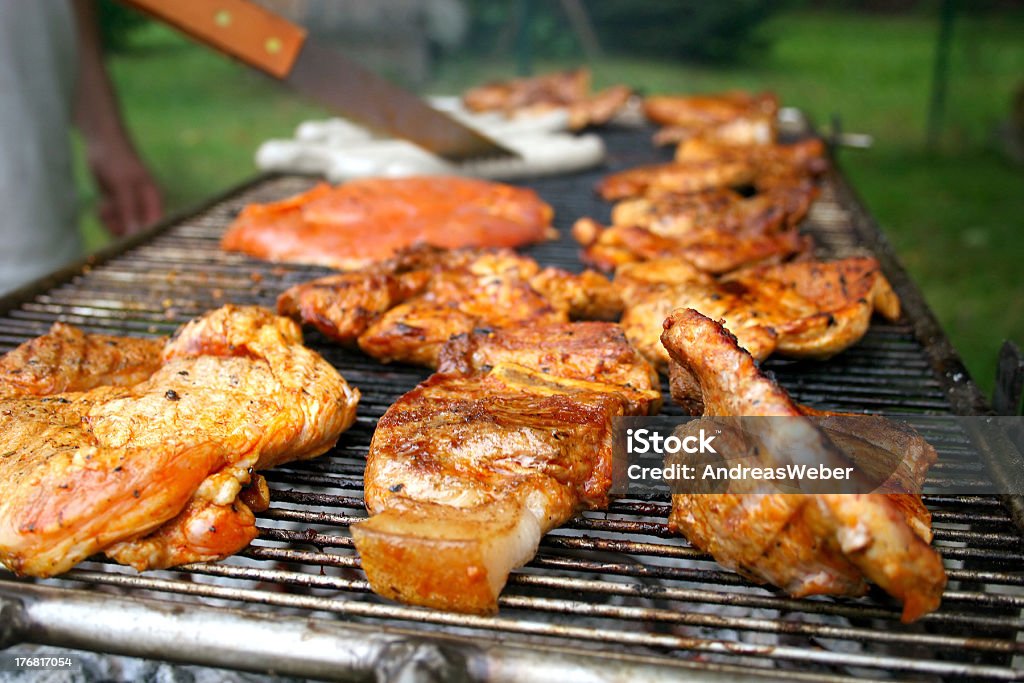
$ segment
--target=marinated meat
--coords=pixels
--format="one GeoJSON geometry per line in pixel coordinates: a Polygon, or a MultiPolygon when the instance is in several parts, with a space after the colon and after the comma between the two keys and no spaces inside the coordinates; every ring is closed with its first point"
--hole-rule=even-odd
{"type": "MultiPolygon", "coordinates": [[[[254,484],[252,471],[324,453],[353,421],[358,395],[326,361],[303,346],[298,325],[261,308],[225,306],[184,326],[162,350],[159,366],[144,380],[125,386],[107,383],[88,390],[39,396],[30,393],[0,399],[0,516],[0,561],[16,573],[43,576],[58,574],[98,551],[106,551],[140,569],[164,567],[166,563],[223,557],[242,548],[256,535],[243,487],[254,484]],[[201,525],[200,521],[227,520],[222,533],[201,525]]],[[[103,348],[106,339],[65,333],[87,349],[103,348]]],[[[36,368],[40,376],[60,374],[60,367],[36,368]]],[[[64,356],[52,354],[40,359],[40,366],[64,356]]],[[[93,355],[93,368],[109,367],[93,355]]],[[[18,358],[30,361],[25,351],[18,358]]]]}
{"type": "Polygon", "coordinates": [[[699,129],[710,124],[722,124],[742,116],[755,113],[765,114],[774,117],[778,109],[778,98],[772,93],[753,94],[741,91],[730,91],[721,93],[702,95],[655,95],[646,97],[644,101],[644,112],[651,121],[661,126],[676,126],[699,129]]]}
{"type": "Polygon", "coordinates": [[[358,268],[393,256],[402,249],[421,244],[447,248],[470,247],[513,247],[553,238],[556,234],[551,225],[553,210],[530,189],[466,178],[434,176],[391,179],[379,178],[356,180],[334,187],[323,184],[297,196],[267,204],[251,204],[243,210],[222,238],[221,247],[229,251],[240,251],[260,259],[327,266],[342,269],[358,268]]]}
{"type": "Polygon", "coordinates": [[[691,193],[723,188],[734,188],[752,184],[757,176],[757,166],[750,160],[727,158],[682,162],[672,162],[635,167],[605,176],[597,185],[596,190],[601,197],[607,200],[616,200],[663,192],[691,193]]]}
{"type": "Polygon", "coordinates": [[[592,94],[590,88],[591,76],[589,70],[582,68],[537,76],[497,81],[470,89],[463,95],[463,103],[469,110],[478,112],[497,111],[512,116],[563,108],[567,109],[569,116],[569,127],[577,131],[588,126],[605,124],[623,109],[632,95],[632,89],[620,84],[592,94]]]}
{"type": "MultiPolygon", "coordinates": [[[[712,554],[718,562],[753,579],[773,584],[798,597],[818,594],[855,596],[865,593],[869,579],[903,603],[902,621],[909,622],[937,608],[947,580],[939,554],[930,546],[930,516],[915,494],[856,493],[812,494],[748,493],[674,494],[669,524],[698,547],[712,554]]],[[[672,359],[673,397],[690,411],[699,410],[708,416],[766,416],[797,417],[811,412],[794,403],[780,386],[760,372],[754,360],[721,325],[691,309],[678,309],[665,320],[662,340],[672,359]]],[[[797,424],[820,444],[819,462],[834,462],[845,457],[818,427],[808,422],[797,424]]],[[[934,451],[917,436],[915,446],[906,453],[918,463],[910,470],[921,478],[936,456],[934,451]]],[[[893,438],[891,429],[881,428],[881,440],[893,438]]]]}
{"type": "Polygon", "coordinates": [[[584,245],[581,255],[584,262],[603,270],[612,270],[627,264],[655,259],[680,258],[692,264],[703,272],[714,274],[727,273],[747,265],[776,262],[809,251],[813,246],[813,239],[794,230],[768,231],[756,228],[731,232],[712,227],[696,230],[683,238],[666,237],[636,226],[613,226],[606,229],[591,219],[584,218],[577,221],[573,229],[575,238],[584,245]]]}
{"type": "Polygon", "coordinates": [[[691,193],[717,189],[751,186],[764,190],[775,187],[787,187],[802,184],[826,171],[828,167],[824,145],[820,140],[812,139],[792,144],[731,145],[710,141],[698,137],[679,144],[674,162],[635,167],[606,176],[597,184],[597,191],[604,199],[613,200],[667,193],[691,193]]]}
{"type": "Polygon", "coordinates": [[[790,187],[778,188],[746,198],[730,190],[721,189],[698,193],[668,193],[651,197],[632,198],[616,203],[612,210],[612,225],[617,226],[635,226],[644,228],[660,236],[681,238],[708,226],[731,232],[762,226],[761,231],[772,231],[786,227],[794,227],[802,221],[819,192],[813,185],[806,184],[790,187]]]}
{"type": "Polygon", "coordinates": [[[683,164],[727,160],[752,163],[757,169],[753,184],[759,189],[764,190],[775,187],[798,186],[809,178],[817,177],[828,170],[827,151],[822,139],[811,138],[788,144],[768,144],[742,145],[728,144],[702,137],[693,137],[679,144],[676,150],[675,161],[683,164]]]}
{"type": "Polygon", "coordinates": [[[365,476],[365,498],[371,518],[352,527],[353,537],[372,588],[381,595],[408,603],[468,613],[493,613],[510,570],[531,560],[542,535],[580,510],[606,507],[611,476],[612,422],[614,416],[649,413],[661,399],[649,367],[611,324],[591,323],[540,328],[522,327],[455,338],[442,353],[443,368],[393,404],[379,422],[370,447],[365,476]],[[553,340],[566,341],[564,354],[553,340]]]}
{"type": "Polygon", "coordinates": [[[365,270],[328,277],[291,288],[278,299],[279,312],[310,324],[340,343],[356,343],[366,353],[385,362],[400,361],[435,367],[441,347],[450,337],[480,328],[500,328],[514,325],[558,323],[577,318],[614,319],[621,311],[621,301],[608,280],[597,273],[572,274],[555,268],[541,269],[534,260],[507,250],[461,250],[453,252],[419,249],[365,270]]]}
{"type": "Polygon", "coordinates": [[[829,358],[858,342],[868,330],[874,312],[892,321],[900,317],[900,303],[874,258],[852,257],[827,262],[813,260],[743,269],[716,279],[696,269],[686,260],[668,259],[625,265],[617,271],[615,283],[626,304],[622,324],[630,341],[658,367],[664,368],[669,356],[659,342],[662,321],[676,308],[692,308],[715,320],[720,320],[743,348],[758,361],[773,353],[796,358],[829,358]]]}
{"type": "Polygon", "coordinates": [[[617,203],[612,212],[613,225],[606,227],[589,218],[581,218],[573,226],[573,237],[583,245],[582,260],[595,267],[610,270],[627,263],[673,257],[686,259],[705,272],[724,273],[746,265],[782,259],[810,249],[811,239],[799,234],[795,228],[806,214],[818,190],[810,185],[774,189],[746,199],[726,189],[693,194],[670,193],[649,198],[634,198],[617,203]]]}
{"type": "Polygon", "coordinates": [[[159,367],[161,352],[166,340],[86,334],[74,326],[56,322],[48,333],[27,342],[0,358],[0,398],[14,396],[43,396],[70,391],[83,391],[102,385],[126,386],[140,382],[149,376],[159,367]]]}
{"type": "Polygon", "coordinates": [[[644,110],[650,120],[663,126],[654,136],[654,142],[659,145],[672,144],[698,137],[725,144],[743,145],[768,144],[775,141],[777,133],[776,118],[778,110],[778,101],[774,94],[764,93],[755,95],[745,92],[735,91],[717,94],[680,96],[676,95],[651,96],[644,100],[644,110]]]}
{"type": "Polygon", "coordinates": [[[629,343],[619,325],[602,322],[578,322],[536,326],[525,326],[501,330],[479,330],[453,337],[441,350],[438,373],[467,375],[488,372],[501,363],[512,363],[558,377],[615,385],[629,400],[631,414],[655,413],[661,406],[660,398],[652,398],[651,390],[659,386],[658,374],[629,343]]]}

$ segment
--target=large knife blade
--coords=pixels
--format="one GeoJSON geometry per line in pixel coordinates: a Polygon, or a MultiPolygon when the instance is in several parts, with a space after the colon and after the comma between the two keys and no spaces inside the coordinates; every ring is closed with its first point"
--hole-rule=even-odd
{"type": "Polygon", "coordinates": [[[122,0],[127,3],[184,32],[196,39],[288,83],[299,91],[377,131],[408,140],[447,159],[458,161],[482,157],[516,157],[517,153],[435,109],[421,99],[371,72],[338,50],[309,38],[304,29],[247,0],[122,0]]]}

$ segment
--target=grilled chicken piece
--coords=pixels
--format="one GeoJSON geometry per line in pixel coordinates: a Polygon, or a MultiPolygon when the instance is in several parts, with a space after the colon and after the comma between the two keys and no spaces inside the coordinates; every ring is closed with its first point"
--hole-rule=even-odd
{"type": "Polygon", "coordinates": [[[729,145],[697,137],[679,144],[674,162],[636,167],[606,176],[598,183],[597,191],[604,199],[611,200],[665,193],[692,193],[715,189],[730,188],[752,185],[760,190],[780,187],[797,186],[826,171],[828,167],[824,145],[819,139],[811,139],[788,145],[776,144],[754,145],[729,145]]]}
{"type": "Polygon", "coordinates": [[[722,188],[740,187],[754,183],[757,171],[756,165],[750,160],[728,158],[687,162],[672,162],[635,167],[605,176],[597,185],[596,190],[601,197],[607,200],[615,200],[665,192],[690,193],[722,188]]]}
{"type": "MultiPolygon", "coordinates": [[[[102,385],[87,391],[0,398],[0,465],[0,561],[16,573],[43,576],[58,574],[98,551],[106,550],[139,569],[164,567],[168,558],[175,562],[222,557],[241,549],[256,535],[246,495],[239,501],[241,488],[252,483],[252,471],[324,453],[353,421],[358,395],[328,363],[302,345],[298,325],[261,308],[226,306],[184,326],[162,350],[161,364],[149,377],[129,386],[102,385]],[[221,534],[199,522],[221,519],[227,524],[221,534]]],[[[84,348],[94,348],[98,340],[83,336],[84,348]]]]}
{"type": "Polygon", "coordinates": [[[616,85],[596,93],[590,94],[591,75],[588,69],[583,68],[538,76],[493,82],[468,90],[463,97],[463,103],[469,110],[478,112],[497,111],[512,116],[563,108],[568,110],[570,128],[577,131],[588,126],[605,124],[623,109],[632,95],[632,90],[625,85],[616,85]]]}
{"type": "Polygon", "coordinates": [[[634,226],[613,226],[606,228],[589,218],[581,218],[573,226],[573,236],[584,246],[580,259],[594,267],[604,270],[612,270],[627,264],[665,258],[679,258],[685,260],[704,272],[716,274],[726,273],[748,265],[775,262],[813,249],[813,239],[794,230],[770,231],[758,226],[733,232],[712,227],[696,230],[682,238],[661,236],[647,229],[634,226]]]}
{"type": "Polygon", "coordinates": [[[221,247],[229,251],[240,251],[260,259],[327,266],[342,269],[358,268],[393,256],[401,250],[421,243],[446,248],[469,247],[513,247],[554,238],[557,234],[551,226],[552,209],[530,189],[466,178],[433,176],[401,178],[372,178],[351,181],[333,188],[322,184],[300,195],[268,204],[253,204],[246,206],[222,238],[221,247]]]}
{"type": "Polygon", "coordinates": [[[806,215],[819,192],[817,188],[810,184],[780,187],[746,198],[730,190],[721,189],[698,193],[675,193],[623,200],[615,204],[612,210],[612,225],[642,227],[660,236],[682,238],[708,226],[730,232],[751,229],[767,232],[798,225],[806,215]]]}
{"type": "Polygon", "coordinates": [[[160,366],[160,355],[166,339],[146,339],[86,334],[74,326],[56,322],[48,333],[27,342],[0,358],[0,398],[15,396],[43,396],[70,391],[84,391],[103,384],[123,386],[138,383],[153,373],[160,366]]]}
{"type": "Polygon", "coordinates": [[[549,107],[564,106],[583,99],[587,96],[590,88],[590,74],[588,69],[581,68],[536,76],[496,81],[479,86],[466,91],[463,96],[463,104],[472,111],[501,111],[512,113],[533,107],[549,107]]]}
{"type": "Polygon", "coordinates": [[[775,116],[778,110],[778,101],[775,95],[767,92],[756,94],[740,91],[729,91],[707,95],[659,95],[646,97],[644,101],[644,111],[649,119],[659,125],[698,128],[711,124],[721,124],[749,114],[757,113],[775,116]]]}
{"type": "Polygon", "coordinates": [[[395,259],[362,271],[332,276],[291,288],[278,299],[279,312],[313,325],[330,337],[343,343],[357,343],[364,352],[386,362],[399,361],[435,367],[440,349],[450,337],[479,328],[497,328],[511,325],[565,322],[573,318],[615,319],[621,311],[622,302],[608,280],[593,271],[577,275],[553,268],[541,269],[534,260],[507,250],[463,250],[451,252],[422,249],[406,252],[395,259]]]}
{"type": "Polygon", "coordinates": [[[796,225],[803,219],[818,191],[812,184],[777,188],[747,199],[727,190],[715,190],[693,194],[671,193],[651,197],[628,199],[616,204],[612,213],[613,225],[606,228],[590,218],[581,218],[573,226],[573,237],[584,246],[582,260],[598,268],[610,270],[626,263],[672,257],[684,258],[708,273],[722,273],[755,263],[780,259],[810,249],[810,239],[795,232],[796,225]]]}
{"type": "Polygon", "coordinates": [[[867,331],[874,311],[894,322],[900,315],[899,301],[874,258],[853,257],[829,262],[805,261],[740,270],[715,280],[678,258],[625,265],[617,272],[615,282],[626,304],[622,324],[630,341],[660,368],[664,368],[669,356],[659,341],[661,322],[675,308],[692,308],[713,319],[720,320],[738,340],[739,344],[758,361],[774,353],[795,358],[829,358],[858,342],[867,331]]]}
{"type": "Polygon", "coordinates": [[[742,146],[771,144],[777,139],[777,122],[774,114],[755,112],[740,115],[727,121],[706,124],[694,127],[670,125],[661,128],[651,137],[656,146],[674,145],[695,138],[700,138],[722,144],[742,146]]]}
{"type": "Polygon", "coordinates": [[[654,136],[655,144],[673,144],[696,136],[722,143],[739,145],[766,144],[774,142],[776,135],[777,98],[771,93],[753,94],[742,92],[729,92],[713,95],[681,96],[654,96],[644,99],[644,110],[650,120],[663,126],[654,136]]]}
{"type": "Polygon", "coordinates": [[[503,363],[512,363],[558,377],[616,385],[618,391],[629,399],[631,414],[657,413],[661,405],[660,397],[652,399],[651,391],[659,386],[658,374],[629,343],[619,325],[603,322],[578,322],[539,326],[525,326],[499,330],[479,330],[454,337],[442,348],[437,373],[466,375],[489,372],[492,368],[503,363]]]}
{"type": "Polygon", "coordinates": [[[441,353],[445,368],[396,401],[380,420],[370,448],[365,476],[365,498],[371,518],[352,527],[353,537],[372,588],[381,595],[408,603],[468,613],[493,613],[509,572],[533,558],[541,536],[580,510],[606,507],[611,475],[612,419],[619,415],[648,413],[661,400],[648,365],[628,345],[612,324],[588,323],[537,329],[526,327],[458,337],[441,353]],[[551,372],[524,367],[516,362],[535,364],[551,372]]]}
{"type": "Polygon", "coordinates": [[[760,189],[798,185],[806,179],[816,177],[828,170],[828,164],[825,145],[821,139],[812,138],[789,144],[773,144],[737,145],[724,143],[703,137],[694,137],[684,141],[676,149],[675,160],[679,163],[693,163],[723,160],[745,161],[753,164],[757,169],[753,184],[760,189]]]}
{"type": "Polygon", "coordinates": [[[597,92],[569,105],[569,128],[573,130],[581,130],[588,127],[605,125],[624,109],[633,96],[633,90],[627,86],[621,84],[612,86],[597,92]]]}
{"type": "MultiPolygon", "coordinates": [[[[902,621],[909,622],[937,608],[947,580],[939,554],[930,547],[930,517],[917,495],[829,494],[726,493],[674,495],[669,524],[720,563],[758,581],[769,582],[798,597],[817,594],[856,596],[866,591],[866,580],[872,581],[903,603],[902,621]]],[[[665,320],[662,340],[672,358],[674,379],[673,396],[690,410],[699,407],[707,416],[771,416],[796,417],[809,412],[794,403],[780,387],[761,373],[753,359],[722,326],[693,310],[680,308],[665,320]]],[[[792,425],[807,432],[808,444],[820,440],[820,462],[834,462],[845,457],[820,429],[809,422],[792,425]]],[[[918,436],[915,448],[907,453],[918,460],[916,471],[921,477],[937,456],[918,436]]],[[[881,441],[893,438],[894,432],[882,428],[881,441]]]]}

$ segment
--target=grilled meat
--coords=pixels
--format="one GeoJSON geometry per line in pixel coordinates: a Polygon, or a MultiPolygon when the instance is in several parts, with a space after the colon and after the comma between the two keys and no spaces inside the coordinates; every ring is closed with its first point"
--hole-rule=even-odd
{"type": "MultiPolygon", "coordinates": [[[[674,495],[669,524],[695,545],[713,555],[718,562],[756,580],[772,583],[793,595],[861,595],[867,588],[866,579],[874,582],[903,603],[902,621],[909,622],[937,608],[947,580],[939,554],[930,547],[930,515],[914,494],[828,494],[728,493],[674,495]]],[[[663,342],[673,361],[673,397],[691,411],[698,409],[708,416],[766,416],[797,417],[810,412],[795,404],[781,388],[759,370],[754,360],[721,325],[690,309],[678,309],[664,323],[663,342]]],[[[818,443],[819,462],[838,462],[845,457],[820,429],[809,422],[792,425],[804,431],[807,443],[818,443]]],[[[934,451],[918,437],[908,456],[918,461],[912,471],[921,477],[936,456],[934,451]]],[[[894,438],[892,429],[881,428],[881,441],[894,438]]]]}
{"type": "Polygon", "coordinates": [[[685,164],[718,161],[748,162],[754,165],[756,172],[753,184],[760,189],[798,185],[827,171],[828,167],[825,144],[819,139],[812,138],[789,144],[736,145],[719,142],[703,137],[693,137],[679,144],[675,156],[676,163],[685,164]]]}
{"type": "Polygon", "coordinates": [[[627,86],[619,84],[603,89],[569,105],[569,128],[573,130],[580,130],[588,127],[605,125],[623,110],[633,96],[633,90],[627,86]]]}
{"type": "MultiPolygon", "coordinates": [[[[106,384],[84,391],[38,396],[30,394],[0,399],[0,496],[0,561],[17,573],[44,576],[58,574],[98,551],[106,550],[140,569],[166,567],[165,557],[177,562],[220,557],[238,551],[256,535],[241,488],[252,483],[252,471],[324,453],[353,421],[358,395],[328,363],[302,345],[298,325],[261,308],[226,306],[188,324],[163,348],[159,366],[144,380],[125,386],[106,384]],[[199,525],[198,520],[228,519],[223,534],[199,525]]],[[[105,338],[77,337],[85,349],[102,348],[105,338]]],[[[60,368],[50,367],[39,374],[58,373],[60,368]]],[[[40,358],[45,363],[70,354],[40,358]]]]}
{"type": "Polygon", "coordinates": [[[48,333],[27,342],[0,358],[0,398],[12,396],[43,396],[70,391],[84,391],[103,384],[123,386],[134,384],[151,375],[160,365],[160,354],[166,340],[136,338],[86,334],[72,326],[57,321],[48,333]]]}
{"type": "Polygon", "coordinates": [[[439,350],[450,337],[479,328],[498,328],[512,325],[557,323],[576,318],[615,319],[621,310],[621,301],[607,279],[592,271],[577,275],[553,268],[541,269],[534,260],[508,250],[443,252],[422,248],[403,253],[395,259],[361,271],[331,276],[291,288],[278,299],[279,312],[310,324],[340,343],[357,343],[364,352],[386,362],[401,361],[436,367],[439,350]]]}
{"type": "Polygon", "coordinates": [[[569,112],[569,128],[578,130],[588,126],[605,124],[621,111],[632,95],[632,90],[625,85],[617,85],[595,93],[590,92],[590,71],[582,68],[537,76],[497,81],[470,89],[463,96],[463,103],[469,110],[478,112],[497,111],[511,116],[564,108],[569,112]]]}
{"type": "Polygon", "coordinates": [[[735,188],[752,184],[757,176],[757,165],[750,159],[725,158],[683,162],[679,161],[635,167],[605,176],[597,185],[596,190],[601,197],[607,200],[616,200],[656,193],[674,192],[679,193],[691,193],[723,188],[735,188]]]}
{"type": "Polygon", "coordinates": [[[660,236],[681,238],[708,226],[731,232],[763,226],[759,231],[768,232],[787,227],[794,227],[802,221],[819,192],[813,185],[806,184],[789,187],[781,187],[746,198],[730,190],[720,189],[697,193],[675,193],[628,199],[616,203],[612,210],[612,224],[616,226],[635,226],[644,228],[660,236]]]}
{"type": "Polygon", "coordinates": [[[512,363],[558,377],[615,385],[618,391],[629,399],[631,414],[655,413],[660,407],[661,399],[652,399],[651,390],[659,386],[658,374],[629,343],[619,325],[600,322],[578,322],[536,326],[524,326],[501,330],[478,330],[454,337],[442,348],[437,373],[467,375],[487,372],[501,363],[512,363]]]}
{"type": "Polygon", "coordinates": [[[240,251],[265,260],[322,265],[342,269],[357,268],[391,257],[403,249],[420,243],[449,248],[468,247],[512,247],[552,238],[556,234],[551,226],[552,209],[530,189],[466,178],[434,176],[392,179],[378,178],[355,180],[333,188],[323,183],[300,195],[268,204],[253,204],[246,206],[222,238],[221,247],[229,251],[240,251]]]}
{"type": "Polygon", "coordinates": [[[644,110],[650,120],[663,126],[654,136],[655,143],[660,145],[677,143],[696,136],[722,143],[740,145],[767,144],[775,141],[776,133],[777,98],[771,93],[753,94],[742,92],[727,92],[713,95],[681,96],[652,96],[645,99],[644,110]]]}
{"type": "Polygon", "coordinates": [[[597,191],[606,201],[668,193],[691,193],[724,188],[734,188],[751,185],[761,190],[777,187],[798,186],[826,171],[828,166],[823,142],[813,139],[787,145],[778,144],[737,146],[710,142],[699,137],[680,144],[674,162],[635,167],[606,176],[597,184],[597,191]]]}
{"type": "Polygon", "coordinates": [[[788,357],[829,358],[859,341],[867,331],[873,313],[877,312],[889,320],[897,320],[900,314],[899,301],[873,257],[853,257],[828,262],[806,261],[744,269],[715,279],[692,267],[690,263],[677,258],[625,265],[617,272],[615,282],[626,304],[622,324],[631,342],[659,367],[664,368],[669,356],[659,341],[662,321],[676,308],[692,308],[713,319],[722,321],[743,348],[759,361],[774,352],[788,357]]]}
{"type": "Polygon", "coordinates": [[[353,538],[372,587],[378,594],[408,603],[470,613],[492,613],[510,571],[532,559],[542,535],[570,518],[577,510],[606,506],[611,473],[612,419],[617,415],[649,413],[660,400],[650,368],[612,324],[590,323],[481,332],[453,339],[442,353],[442,369],[393,404],[379,422],[370,447],[365,476],[365,498],[371,518],[352,527],[353,538]]]}
{"type": "Polygon", "coordinates": [[[818,191],[812,184],[778,188],[746,199],[726,189],[691,194],[675,193],[625,200],[615,205],[612,213],[613,225],[606,228],[590,218],[581,218],[573,226],[573,237],[583,245],[582,260],[598,268],[610,270],[626,263],[672,257],[684,258],[702,270],[711,273],[729,272],[745,265],[788,257],[810,248],[810,239],[797,233],[794,229],[806,214],[818,191]]]}
{"type": "Polygon", "coordinates": [[[582,217],[573,227],[573,236],[585,246],[580,256],[586,263],[603,270],[611,270],[626,264],[664,258],[681,258],[706,273],[726,273],[747,265],[778,261],[810,250],[813,245],[812,239],[794,230],[769,231],[760,226],[733,232],[711,227],[698,229],[681,238],[661,236],[647,229],[635,226],[613,226],[605,228],[591,219],[582,217]]]}
{"type": "Polygon", "coordinates": [[[710,124],[721,124],[751,113],[759,113],[775,116],[778,109],[778,98],[772,93],[760,93],[756,95],[741,91],[730,91],[721,93],[702,95],[658,95],[646,97],[644,101],[644,112],[651,121],[661,126],[678,126],[697,129],[710,124]]]}

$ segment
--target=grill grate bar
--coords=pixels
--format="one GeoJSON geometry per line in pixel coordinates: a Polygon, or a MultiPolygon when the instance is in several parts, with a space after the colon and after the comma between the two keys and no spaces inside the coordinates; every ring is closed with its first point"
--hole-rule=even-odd
{"type": "Polygon", "coordinates": [[[546,636],[598,643],[642,646],[664,651],[690,650],[701,653],[776,659],[829,666],[857,667],[948,676],[978,676],[1001,680],[1014,680],[1016,673],[1001,667],[934,660],[827,651],[781,645],[765,646],[742,642],[726,643],[710,639],[631,631],[608,631],[594,628],[499,617],[480,617],[391,605],[385,605],[307,595],[277,593],[112,573],[74,570],[65,577],[100,584],[275,606],[296,608],[366,618],[398,619],[406,622],[431,623],[483,630],[546,636]]]}

